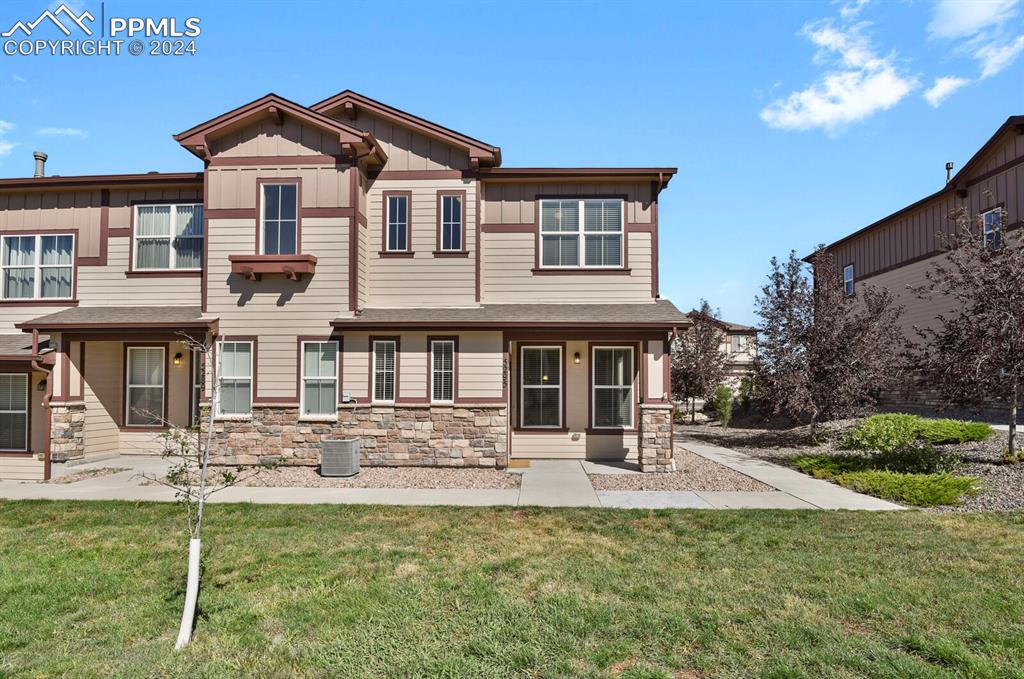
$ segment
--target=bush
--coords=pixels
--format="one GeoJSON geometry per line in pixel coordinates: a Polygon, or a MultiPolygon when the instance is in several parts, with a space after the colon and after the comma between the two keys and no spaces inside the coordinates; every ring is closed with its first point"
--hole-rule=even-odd
{"type": "Polygon", "coordinates": [[[904,473],[929,474],[953,472],[961,466],[961,459],[958,454],[947,451],[937,450],[928,443],[908,445],[887,453],[878,454],[874,458],[875,467],[885,470],[904,473]]]}
{"type": "Polygon", "coordinates": [[[733,401],[733,390],[725,386],[720,386],[715,390],[714,401],[714,410],[717,418],[723,427],[728,427],[732,417],[733,401]]]}
{"type": "Polygon", "coordinates": [[[883,454],[893,452],[901,448],[913,445],[918,439],[921,418],[907,414],[885,414],[871,416],[849,431],[840,443],[841,448],[852,450],[876,451],[883,454]]]}
{"type": "Polygon", "coordinates": [[[927,442],[938,445],[945,444],[959,444],[969,442],[983,441],[993,435],[994,431],[988,423],[946,419],[921,419],[921,428],[920,437],[927,442]]]}
{"type": "Polygon", "coordinates": [[[843,473],[833,479],[841,485],[855,491],[898,502],[923,507],[959,504],[962,497],[976,493],[979,489],[979,481],[972,477],[955,476],[947,473],[937,474],[907,474],[889,471],[871,470],[843,473]]]}

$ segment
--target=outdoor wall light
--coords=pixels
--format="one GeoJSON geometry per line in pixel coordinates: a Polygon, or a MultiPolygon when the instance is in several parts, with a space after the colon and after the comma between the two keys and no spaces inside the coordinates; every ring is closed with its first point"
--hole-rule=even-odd
{"type": "Polygon", "coordinates": [[[37,385],[37,391],[41,392],[45,392],[45,391],[47,387],[47,381],[46,379],[42,379],[37,385]]]}
{"type": "Polygon", "coordinates": [[[176,353],[173,359],[173,364],[176,366],[180,366],[182,362],[182,357],[183,357],[182,353],[178,352],[180,353],[176,353]]]}
{"type": "Polygon", "coordinates": [[[575,352],[573,358],[573,362],[577,365],[581,363],[581,356],[579,352],[575,352]]]}

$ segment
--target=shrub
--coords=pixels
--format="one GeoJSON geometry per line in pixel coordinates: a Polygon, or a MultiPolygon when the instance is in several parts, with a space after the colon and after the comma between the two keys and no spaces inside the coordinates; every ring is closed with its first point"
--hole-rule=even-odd
{"type": "Polygon", "coordinates": [[[746,414],[750,410],[754,386],[752,377],[748,376],[744,376],[740,382],[738,393],[740,403],[742,411],[746,414]]]}
{"type": "Polygon", "coordinates": [[[885,499],[921,507],[958,504],[963,497],[979,491],[979,481],[972,477],[964,477],[947,474],[908,474],[879,470],[869,470],[843,473],[833,478],[837,483],[852,490],[868,494],[885,499]]]}
{"type": "Polygon", "coordinates": [[[900,448],[914,445],[919,435],[921,418],[907,414],[886,414],[871,416],[849,431],[840,443],[841,449],[875,451],[881,453],[890,453],[900,448]]]}
{"type": "Polygon", "coordinates": [[[857,455],[838,455],[816,454],[814,455],[804,455],[792,458],[790,462],[802,471],[818,479],[829,479],[846,472],[860,471],[873,469],[871,459],[857,455]]]}
{"type": "Polygon", "coordinates": [[[987,423],[948,419],[920,419],[921,426],[920,437],[927,442],[938,445],[945,444],[955,444],[982,441],[992,436],[994,432],[991,426],[987,423]]]}
{"type": "Polygon", "coordinates": [[[733,390],[725,386],[720,386],[715,390],[714,401],[714,408],[717,418],[723,427],[728,427],[732,417],[733,401],[733,390]]]}
{"type": "Polygon", "coordinates": [[[952,472],[959,468],[962,460],[958,454],[947,451],[937,450],[927,443],[919,443],[901,447],[889,452],[877,454],[874,459],[876,468],[903,473],[930,474],[952,472]]]}

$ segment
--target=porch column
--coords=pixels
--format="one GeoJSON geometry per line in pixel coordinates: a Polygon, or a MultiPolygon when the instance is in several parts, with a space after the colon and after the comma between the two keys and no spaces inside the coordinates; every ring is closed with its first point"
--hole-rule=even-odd
{"type": "Polygon", "coordinates": [[[639,466],[642,472],[668,472],[676,470],[673,455],[672,417],[674,408],[671,404],[659,404],[641,403],[640,407],[640,425],[638,435],[639,466]]]}
{"type": "Polygon", "coordinates": [[[50,438],[51,462],[61,462],[85,456],[84,430],[85,418],[85,405],[82,390],[81,367],[84,342],[71,342],[55,332],[51,339],[57,354],[53,372],[50,377],[52,381],[52,394],[50,400],[50,438]]]}

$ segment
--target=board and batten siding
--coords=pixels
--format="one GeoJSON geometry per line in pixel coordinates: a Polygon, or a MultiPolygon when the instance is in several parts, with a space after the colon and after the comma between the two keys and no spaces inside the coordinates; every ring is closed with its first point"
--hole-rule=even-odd
{"type": "Polygon", "coordinates": [[[302,123],[292,117],[285,117],[280,125],[268,119],[228,133],[210,142],[211,155],[221,158],[320,155],[341,155],[341,146],[338,137],[322,130],[302,123]]]}
{"type": "Polygon", "coordinates": [[[538,196],[569,196],[583,198],[590,196],[625,196],[625,223],[652,224],[654,198],[650,182],[588,182],[584,183],[560,182],[543,183],[539,182],[516,183],[485,181],[482,192],[482,216],[484,224],[535,224],[537,219],[536,201],[538,196]]]}
{"type": "Polygon", "coordinates": [[[210,167],[207,171],[209,206],[212,209],[259,209],[260,201],[256,179],[269,180],[280,178],[292,179],[297,177],[301,179],[301,208],[347,207],[351,205],[349,180],[347,168],[331,166],[289,165],[270,164],[274,159],[268,159],[268,166],[224,166],[210,167]]]}
{"type": "Polygon", "coordinates": [[[383,148],[388,157],[384,171],[414,171],[465,170],[470,167],[468,152],[446,143],[429,137],[375,115],[364,110],[359,110],[354,121],[343,115],[334,115],[336,119],[344,123],[372,133],[383,148]]]}

